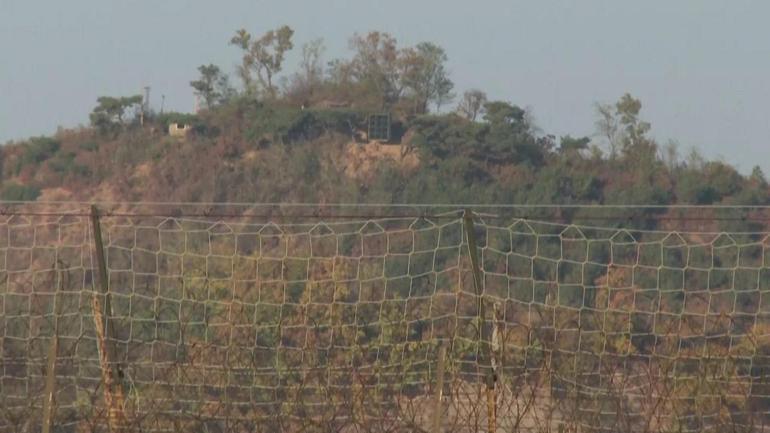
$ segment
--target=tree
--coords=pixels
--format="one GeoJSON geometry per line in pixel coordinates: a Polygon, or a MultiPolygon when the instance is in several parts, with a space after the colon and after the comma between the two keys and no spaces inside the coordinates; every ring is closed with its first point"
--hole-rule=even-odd
{"type": "Polygon", "coordinates": [[[673,140],[669,140],[667,144],[661,150],[663,162],[667,167],[672,172],[677,169],[680,165],[679,144],[673,140]]]}
{"type": "Polygon", "coordinates": [[[686,167],[695,170],[702,170],[706,162],[704,158],[701,154],[696,148],[692,147],[688,153],[686,157],[685,164],[686,167]]]}
{"type": "Polygon", "coordinates": [[[274,76],[282,70],[285,53],[293,48],[292,37],[294,32],[289,26],[285,25],[275,30],[270,30],[257,39],[253,39],[251,34],[244,29],[239,29],[231,39],[230,43],[240,48],[243,52],[242,63],[239,67],[239,73],[247,92],[256,91],[252,74],[255,74],[260,86],[260,90],[266,91],[270,97],[276,97],[276,89],[273,83],[274,76]]]}
{"type": "Polygon", "coordinates": [[[342,59],[335,59],[328,62],[327,67],[327,73],[328,81],[333,84],[338,86],[349,85],[353,83],[354,77],[353,65],[349,62],[342,59]]]}
{"type": "Polygon", "coordinates": [[[203,98],[205,105],[209,109],[232,97],[234,91],[230,85],[227,75],[222,73],[219,67],[212,64],[199,66],[198,70],[201,74],[199,79],[190,82],[191,87],[195,90],[195,94],[203,98]]]}
{"type": "Polygon", "coordinates": [[[619,129],[618,122],[613,112],[613,107],[608,104],[596,104],[595,108],[598,118],[595,123],[597,130],[597,134],[605,139],[607,144],[609,156],[610,159],[615,159],[617,156],[619,144],[619,136],[618,138],[619,129]]]}
{"type": "Polygon", "coordinates": [[[588,148],[588,144],[590,143],[590,138],[586,137],[576,138],[571,137],[569,134],[565,136],[561,137],[560,143],[560,147],[561,151],[565,153],[572,154],[577,153],[588,148]]]}
{"type": "Polygon", "coordinates": [[[396,39],[389,34],[375,31],[363,36],[356,34],[350,39],[350,45],[355,53],[350,65],[353,78],[366,89],[367,88],[375,93],[379,104],[382,108],[388,107],[397,101],[401,96],[403,90],[401,76],[403,63],[400,58],[400,53],[397,47],[396,39]]]}
{"type": "Polygon", "coordinates": [[[127,97],[117,97],[102,96],[97,99],[98,104],[93,110],[89,117],[93,126],[98,128],[102,132],[107,132],[118,127],[124,126],[124,117],[127,109],[134,107],[136,110],[141,106],[143,97],[140,94],[127,97]]]}
{"type": "Polygon", "coordinates": [[[639,120],[639,116],[642,106],[641,101],[632,97],[629,93],[625,93],[615,105],[618,122],[622,129],[623,134],[621,138],[621,143],[622,151],[625,155],[653,150],[656,146],[653,141],[646,137],[646,133],[650,131],[651,127],[650,123],[639,120]]]}
{"type": "Polygon", "coordinates": [[[597,132],[606,139],[608,145],[610,159],[614,159],[620,154],[629,159],[640,157],[648,158],[657,156],[657,144],[645,135],[651,130],[650,123],[640,120],[639,116],[642,106],[641,101],[626,93],[614,105],[604,104],[596,104],[596,110],[599,118],[596,122],[597,132]]]}
{"type": "Polygon", "coordinates": [[[457,112],[463,117],[471,121],[476,121],[477,117],[483,114],[483,108],[487,101],[487,95],[483,91],[476,89],[472,89],[465,92],[456,109],[457,112]]]}
{"type": "Polygon", "coordinates": [[[758,185],[765,187],[767,186],[767,181],[763,171],[760,166],[754,166],[750,175],[749,180],[758,185]]]}
{"type": "Polygon", "coordinates": [[[300,65],[302,75],[306,84],[312,88],[319,84],[323,79],[323,73],[322,58],[325,48],[323,39],[318,38],[303,45],[302,50],[302,59],[300,65]]]}
{"type": "Polygon", "coordinates": [[[428,42],[419,43],[415,48],[403,50],[400,59],[402,63],[403,74],[401,78],[404,88],[410,89],[415,99],[415,113],[425,113],[429,103],[435,103],[437,111],[445,103],[453,98],[452,90],[454,86],[453,82],[449,79],[445,66],[447,56],[443,48],[428,42]]]}
{"type": "Polygon", "coordinates": [[[305,101],[311,97],[322,83],[324,79],[324,70],[322,62],[322,57],[325,50],[323,39],[319,38],[302,45],[302,58],[300,64],[300,70],[293,75],[288,89],[288,93],[295,98],[305,101]]]}
{"type": "Polygon", "coordinates": [[[484,119],[492,125],[494,126],[503,125],[524,127],[525,117],[526,113],[524,109],[506,102],[500,101],[492,101],[484,104],[484,119]]]}
{"type": "Polygon", "coordinates": [[[503,101],[491,101],[484,105],[484,119],[487,123],[479,154],[488,161],[494,161],[498,163],[521,162],[526,162],[536,166],[543,162],[544,156],[551,144],[550,139],[539,140],[533,135],[531,125],[527,122],[527,110],[503,101]]]}

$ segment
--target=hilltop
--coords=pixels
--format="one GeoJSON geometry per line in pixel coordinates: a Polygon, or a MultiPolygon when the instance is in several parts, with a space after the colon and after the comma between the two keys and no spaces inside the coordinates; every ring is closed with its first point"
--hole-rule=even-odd
{"type": "Polygon", "coordinates": [[[703,160],[695,151],[681,158],[673,145],[662,146],[649,136],[652,126],[642,120],[642,102],[627,94],[612,104],[596,105],[597,133],[594,137],[557,137],[539,131],[528,112],[510,101],[495,100],[476,88],[457,94],[445,66],[447,56],[442,48],[428,42],[400,49],[392,35],[376,32],[351,37],[352,58],[333,60],[324,68],[322,41],[313,41],[303,46],[300,70],[281,76],[285,52],[294,48],[292,29],[283,27],[257,38],[242,29],[229,42],[244,55],[237,73],[239,88],[216,65],[201,65],[199,78],[190,84],[203,105],[197,114],[155,112],[138,96],[100,97],[91,115],[91,126],[8,144],[2,148],[2,198],[6,200],[100,200],[125,201],[461,203],[658,204],[768,204],[768,185],[759,167],[746,177],[724,162],[703,160]],[[388,137],[369,137],[372,116],[387,112],[388,137]],[[190,131],[180,137],[168,135],[170,124],[188,125],[190,131]]]}

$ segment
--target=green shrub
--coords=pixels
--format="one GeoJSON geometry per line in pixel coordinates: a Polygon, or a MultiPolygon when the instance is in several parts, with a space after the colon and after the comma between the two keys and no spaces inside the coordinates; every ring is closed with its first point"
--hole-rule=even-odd
{"type": "Polygon", "coordinates": [[[0,199],[7,201],[35,201],[40,194],[40,189],[34,186],[28,185],[23,185],[13,182],[6,182],[1,191],[0,192],[0,199]]]}
{"type": "Polygon", "coordinates": [[[52,138],[42,136],[29,139],[27,143],[23,145],[23,151],[16,168],[17,175],[26,165],[38,164],[52,157],[60,148],[60,143],[52,138]]]}
{"type": "Polygon", "coordinates": [[[75,162],[76,153],[72,152],[68,152],[58,155],[47,163],[51,169],[58,174],[70,174],[70,173],[81,176],[88,176],[91,172],[88,167],[75,162]]]}
{"type": "Polygon", "coordinates": [[[302,110],[297,108],[275,107],[264,105],[259,105],[251,108],[248,115],[249,125],[245,134],[248,140],[255,141],[266,135],[276,142],[287,144],[317,139],[326,132],[333,132],[351,136],[355,129],[364,129],[366,122],[366,114],[355,110],[322,110],[314,109],[302,110]]]}
{"type": "Polygon", "coordinates": [[[98,150],[98,143],[91,141],[87,141],[79,144],[78,147],[82,150],[93,152],[97,150],[98,150]]]}

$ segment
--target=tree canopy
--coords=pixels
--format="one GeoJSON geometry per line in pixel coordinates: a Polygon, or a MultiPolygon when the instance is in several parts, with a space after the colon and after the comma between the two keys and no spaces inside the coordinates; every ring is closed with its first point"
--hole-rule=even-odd
{"type": "Polygon", "coordinates": [[[139,109],[144,98],[140,95],[132,95],[134,96],[122,97],[101,96],[97,100],[97,105],[90,115],[90,120],[93,126],[103,132],[108,132],[125,125],[125,118],[126,112],[132,108],[139,109]]]}
{"type": "Polygon", "coordinates": [[[230,86],[228,76],[222,73],[219,67],[213,64],[202,65],[197,68],[200,73],[199,79],[190,82],[191,87],[194,89],[196,96],[202,98],[206,108],[212,108],[234,96],[235,90],[230,86]]]}
{"type": "Polygon", "coordinates": [[[239,29],[231,39],[230,43],[238,47],[243,51],[242,62],[238,71],[246,90],[250,92],[262,92],[272,97],[276,96],[277,90],[273,79],[282,69],[286,52],[293,48],[292,39],[294,32],[289,26],[285,25],[277,29],[268,31],[258,38],[253,38],[251,34],[244,29],[239,29]],[[255,84],[254,75],[257,80],[255,84]]]}

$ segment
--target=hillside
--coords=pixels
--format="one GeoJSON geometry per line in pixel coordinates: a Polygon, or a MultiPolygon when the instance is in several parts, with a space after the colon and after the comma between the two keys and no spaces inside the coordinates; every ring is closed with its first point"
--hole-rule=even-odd
{"type": "Polygon", "coordinates": [[[555,137],[539,130],[527,111],[507,101],[496,101],[477,89],[457,96],[444,65],[447,57],[442,48],[428,42],[400,49],[391,35],[377,32],[351,37],[352,58],[332,60],[324,69],[320,40],[304,45],[301,68],[277,84],[284,52],[293,48],[291,28],[284,27],[257,39],[241,29],[230,43],[243,51],[243,64],[237,72],[242,84],[237,90],[215,64],[200,66],[200,78],[190,84],[203,105],[198,114],[157,113],[138,96],[100,98],[90,117],[91,127],[62,129],[51,137],[38,137],[2,146],[2,200],[108,200],[112,201],[385,203],[608,204],[768,204],[768,185],[759,167],[746,177],[724,162],[705,160],[694,151],[682,158],[674,145],[661,146],[650,137],[651,125],[643,121],[641,102],[627,94],[613,104],[596,105],[597,131],[593,138],[555,137]],[[367,139],[370,114],[390,113],[390,140],[367,139]],[[172,123],[188,124],[192,130],[183,137],[169,137],[168,128],[172,123]],[[454,99],[458,102],[453,110],[440,109],[454,99]]]}
{"type": "Polygon", "coordinates": [[[395,121],[395,128],[407,132],[393,144],[370,143],[361,137],[366,128],[366,113],[349,110],[287,108],[240,98],[195,116],[183,116],[195,126],[186,139],[167,136],[167,125],[178,116],[168,114],[147,119],[144,126],[132,125],[109,135],[90,128],[61,131],[51,137],[38,137],[2,147],[2,198],[6,200],[66,200],[256,202],[498,203],[695,204],[767,204],[768,187],[759,169],[747,178],[725,163],[697,158],[663,160],[656,145],[649,141],[631,145],[614,157],[589,146],[588,140],[536,135],[524,120],[509,117],[473,122],[453,114],[419,116],[395,121]]]}

